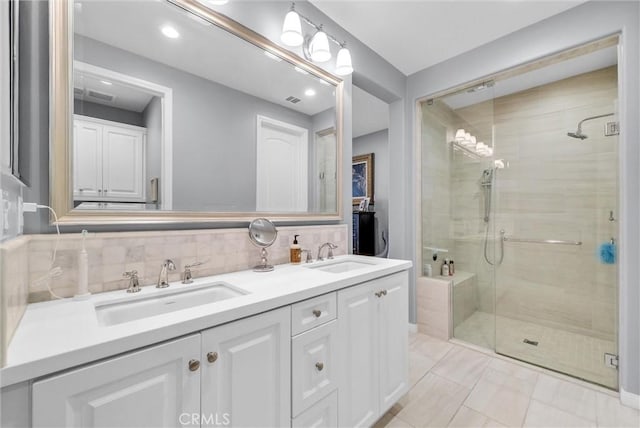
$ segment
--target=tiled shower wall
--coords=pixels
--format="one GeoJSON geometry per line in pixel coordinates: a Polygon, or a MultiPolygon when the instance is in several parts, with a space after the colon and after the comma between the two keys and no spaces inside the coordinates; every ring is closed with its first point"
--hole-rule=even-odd
{"type": "MultiPolygon", "coordinates": [[[[432,142],[436,150],[431,157],[450,164],[449,176],[442,165],[432,172],[443,171],[430,182],[424,183],[425,160],[423,154],[423,185],[435,187],[428,192],[441,195],[439,200],[431,203],[448,209],[449,220],[442,218],[436,213],[431,220],[422,219],[430,224],[431,238],[444,243],[449,236],[457,269],[478,274],[478,310],[492,313],[494,304],[491,268],[483,259],[483,245],[482,196],[479,182],[483,169],[490,167],[489,161],[473,161],[456,153],[440,154],[456,128],[463,127],[486,141],[495,141],[495,159],[504,159],[510,166],[497,171],[489,239],[502,228],[509,237],[582,241],[582,246],[575,246],[505,243],[504,263],[497,269],[495,300],[499,315],[610,340],[615,340],[617,305],[617,267],[599,262],[597,255],[598,246],[618,236],[618,223],[609,221],[609,211],[618,212],[617,137],[603,136],[604,122],[618,120],[610,117],[584,123],[583,130],[590,137],[583,141],[568,137],[566,132],[574,132],[579,121],[590,116],[614,112],[617,95],[617,68],[613,66],[453,111],[441,104],[423,108],[447,130],[437,131],[448,138],[432,142]]],[[[494,243],[499,247],[499,241],[490,240],[489,245],[489,260],[495,260],[494,243]]],[[[423,196],[423,208],[429,201],[427,196],[423,196]]]]}
{"type": "MultiPolygon", "coordinates": [[[[178,281],[185,264],[203,261],[208,263],[192,269],[194,278],[248,269],[259,263],[261,251],[250,242],[247,228],[237,229],[216,229],[180,231],[89,233],[86,239],[86,247],[89,258],[89,292],[96,293],[127,288],[128,280],[122,276],[125,271],[137,270],[141,285],[156,284],[162,262],[166,259],[172,259],[178,268],[170,274],[170,281],[178,281]]],[[[2,322],[2,351],[6,348],[27,304],[51,299],[46,280],[57,239],[56,235],[27,235],[0,245],[2,265],[2,287],[0,291],[2,322]]],[[[295,234],[300,235],[298,240],[302,248],[311,250],[315,259],[319,245],[326,242],[332,242],[338,245],[334,255],[346,254],[348,249],[348,233],[346,225],[307,226],[278,227],[277,241],[268,249],[270,264],[289,263],[289,248],[295,234]]],[[[62,268],[62,274],[49,280],[52,291],[62,297],[71,297],[76,293],[78,251],[82,248],[81,234],[62,234],[58,242],[56,259],[54,266],[62,268]]]]}

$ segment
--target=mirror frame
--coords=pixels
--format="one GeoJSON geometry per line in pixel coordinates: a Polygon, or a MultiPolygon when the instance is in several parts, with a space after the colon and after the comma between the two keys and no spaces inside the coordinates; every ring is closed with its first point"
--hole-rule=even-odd
{"type": "Polygon", "coordinates": [[[342,194],[343,172],[343,80],[281,47],[261,35],[228,17],[208,8],[196,0],[165,0],[205,19],[220,28],[306,71],[336,86],[336,127],[337,167],[336,212],[327,213],[307,212],[302,213],[250,212],[126,211],[73,210],[71,139],[72,141],[73,99],[73,0],[49,1],[50,23],[50,66],[49,85],[50,89],[49,114],[50,127],[49,138],[50,149],[49,178],[50,205],[58,213],[58,225],[98,225],[173,223],[201,223],[244,222],[259,217],[265,217],[277,222],[341,221],[343,206],[342,194]]]}

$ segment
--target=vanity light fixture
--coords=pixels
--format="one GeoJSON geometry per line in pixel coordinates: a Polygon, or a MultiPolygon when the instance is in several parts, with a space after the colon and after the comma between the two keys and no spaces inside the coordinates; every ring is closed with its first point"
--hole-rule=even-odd
{"type": "Polygon", "coordinates": [[[310,89],[305,90],[304,94],[309,97],[315,96],[316,95],[316,91],[314,89],[308,88],[310,89]]]}
{"type": "Polygon", "coordinates": [[[169,25],[166,25],[161,28],[161,32],[167,37],[173,39],[177,39],[180,35],[180,33],[173,27],[169,25]]]}
{"type": "Polygon", "coordinates": [[[462,152],[468,156],[474,158],[491,157],[494,151],[492,146],[490,147],[482,142],[477,142],[477,138],[464,130],[465,129],[458,129],[455,134],[454,139],[451,144],[452,144],[453,148],[462,152]]]}
{"type": "Polygon", "coordinates": [[[305,57],[310,60],[316,62],[325,62],[331,59],[330,41],[340,47],[337,57],[335,73],[339,75],[348,75],[352,73],[353,69],[351,56],[345,42],[340,42],[333,36],[325,32],[322,25],[317,25],[308,18],[298,13],[295,9],[295,3],[292,3],[289,11],[285,17],[282,29],[281,40],[285,45],[292,47],[297,47],[302,45],[302,50],[305,57]],[[316,30],[313,36],[304,36],[302,32],[301,20],[316,30]]]}

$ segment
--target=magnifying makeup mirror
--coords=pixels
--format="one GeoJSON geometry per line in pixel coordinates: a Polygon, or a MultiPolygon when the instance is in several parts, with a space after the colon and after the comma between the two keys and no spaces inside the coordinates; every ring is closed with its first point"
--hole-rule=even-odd
{"type": "Polygon", "coordinates": [[[274,270],[274,266],[268,264],[267,256],[268,254],[266,249],[272,245],[275,241],[277,236],[277,230],[274,224],[270,220],[263,218],[257,218],[252,221],[249,226],[249,236],[252,243],[261,249],[261,259],[260,264],[256,266],[252,269],[256,272],[268,272],[274,270]]]}

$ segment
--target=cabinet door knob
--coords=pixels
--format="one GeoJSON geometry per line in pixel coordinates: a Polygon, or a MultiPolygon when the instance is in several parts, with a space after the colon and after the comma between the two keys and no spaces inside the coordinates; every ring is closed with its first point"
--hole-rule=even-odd
{"type": "Polygon", "coordinates": [[[322,312],[320,310],[316,309],[315,308],[312,312],[315,317],[318,318],[320,317],[322,312]]]}
{"type": "Polygon", "coordinates": [[[193,359],[191,360],[190,360],[188,364],[189,370],[193,372],[198,370],[200,366],[200,361],[193,359]]]}
{"type": "Polygon", "coordinates": [[[218,358],[218,353],[216,352],[211,352],[207,353],[207,359],[209,363],[214,363],[218,358]]]}
{"type": "Polygon", "coordinates": [[[324,367],[324,364],[322,362],[318,362],[315,364],[315,368],[316,367],[318,371],[322,371],[324,367]]]}

